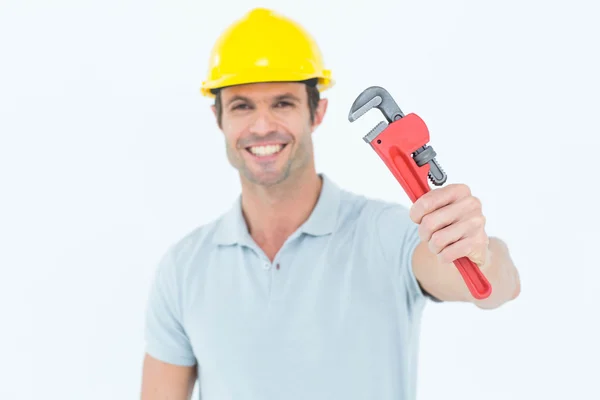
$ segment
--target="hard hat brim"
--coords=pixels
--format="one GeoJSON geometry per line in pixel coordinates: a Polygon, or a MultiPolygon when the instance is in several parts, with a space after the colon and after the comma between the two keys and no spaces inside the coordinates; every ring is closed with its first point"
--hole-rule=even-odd
{"type": "Polygon", "coordinates": [[[324,70],[317,73],[313,71],[304,73],[296,70],[267,68],[258,68],[234,73],[221,75],[218,79],[203,81],[200,91],[205,97],[215,97],[213,91],[216,89],[221,89],[226,87],[247,84],[273,82],[296,82],[305,81],[317,78],[317,87],[319,91],[323,91],[334,86],[335,82],[331,77],[331,72],[328,70],[324,70]]]}

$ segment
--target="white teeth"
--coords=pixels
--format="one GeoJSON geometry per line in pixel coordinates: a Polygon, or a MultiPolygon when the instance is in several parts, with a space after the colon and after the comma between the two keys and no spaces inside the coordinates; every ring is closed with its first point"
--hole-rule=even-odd
{"type": "Polygon", "coordinates": [[[255,155],[262,156],[267,156],[272,155],[280,151],[283,147],[283,145],[269,145],[265,146],[258,146],[250,147],[249,151],[255,155]]]}

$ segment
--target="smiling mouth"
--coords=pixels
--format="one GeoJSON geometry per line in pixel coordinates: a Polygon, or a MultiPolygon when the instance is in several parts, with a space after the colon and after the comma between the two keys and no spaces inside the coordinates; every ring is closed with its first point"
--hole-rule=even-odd
{"type": "Polygon", "coordinates": [[[286,146],[288,144],[276,144],[272,145],[254,146],[246,148],[248,152],[257,157],[266,157],[275,155],[282,151],[286,146]]]}

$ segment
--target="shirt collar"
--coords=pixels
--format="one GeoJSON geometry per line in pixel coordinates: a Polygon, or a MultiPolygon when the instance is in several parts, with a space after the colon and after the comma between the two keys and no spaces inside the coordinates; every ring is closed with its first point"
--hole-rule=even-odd
{"type": "MultiPolygon", "coordinates": [[[[302,233],[314,236],[320,236],[330,234],[334,231],[336,225],[341,196],[341,192],[339,186],[323,173],[318,174],[322,179],[322,186],[320,194],[316,204],[308,219],[301,225],[296,234],[302,233]]],[[[231,209],[218,220],[215,233],[213,237],[216,244],[227,245],[239,244],[252,245],[253,241],[248,231],[247,224],[242,213],[241,198],[241,194],[236,197],[231,209]]]]}

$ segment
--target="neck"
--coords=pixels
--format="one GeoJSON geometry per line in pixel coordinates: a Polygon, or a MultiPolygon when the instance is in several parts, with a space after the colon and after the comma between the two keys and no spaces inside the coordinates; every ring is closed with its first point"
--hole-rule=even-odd
{"type": "Polygon", "coordinates": [[[265,252],[272,259],[287,238],[305,222],[313,211],[321,191],[322,180],[313,169],[298,177],[290,178],[284,182],[270,187],[259,186],[242,180],[242,207],[244,216],[248,225],[250,234],[254,240],[265,252]]]}

